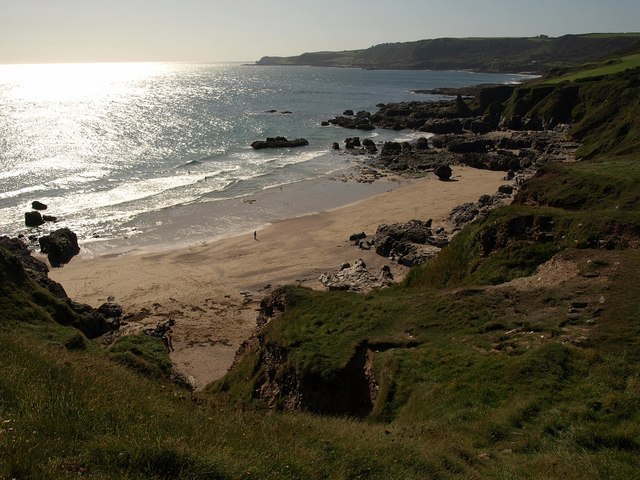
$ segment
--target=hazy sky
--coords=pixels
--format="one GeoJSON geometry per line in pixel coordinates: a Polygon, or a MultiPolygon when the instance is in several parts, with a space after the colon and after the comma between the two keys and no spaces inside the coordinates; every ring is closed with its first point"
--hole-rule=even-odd
{"type": "Polygon", "coordinates": [[[265,55],[294,55],[309,51],[357,49],[380,43],[406,41],[440,37],[560,35],[570,33],[640,31],[640,0],[307,0],[0,0],[0,63],[115,61],[254,61],[265,55]]]}

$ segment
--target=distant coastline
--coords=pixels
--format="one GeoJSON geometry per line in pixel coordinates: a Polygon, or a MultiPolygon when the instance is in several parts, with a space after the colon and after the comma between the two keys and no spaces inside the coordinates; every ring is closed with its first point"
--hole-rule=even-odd
{"type": "Polygon", "coordinates": [[[288,57],[266,56],[255,62],[256,66],[292,66],[347,67],[371,70],[452,70],[488,73],[519,73],[539,75],[553,69],[565,68],[590,62],[619,52],[637,47],[640,41],[640,33],[566,35],[559,37],[548,37],[543,35],[536,37],[502,38],[440,38],[410,42],[379,44],[366,49],[331,52],[310,52],[288,57]]]}

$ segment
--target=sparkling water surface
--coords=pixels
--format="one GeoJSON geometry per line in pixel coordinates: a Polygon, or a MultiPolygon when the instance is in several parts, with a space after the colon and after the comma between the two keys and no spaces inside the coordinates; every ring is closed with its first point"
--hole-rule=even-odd
{"type": "Polygon", "coordinates": [[[35,199],[49,205],[48,213],[61,219],[55,226],[48,224],[40,230],[69,226],[81,238],[113,238],[131,233],[136,217],[195,202],[209,202],[251,194],[267,188],[319,177],[342,169],[359,159],[331,152],[331,144],[353,134],[378,140],[402,139],[411,133],[383,131],[355,132],[334,127],[320,127],[320,122],[342,113],[346,109],[375,111],[378,103],[438,98],[430,95],[411,94],[410,90],[520,81],[520,76],[462,72],[394,71],[301,67],[261,67],[233,64],[115,63],[111,64],[0,65],[0,236],[29,232],[24,226],[24,214],[35,199]],[[254,151],[250,146],[252,141],[279,135],[310,140],[305,148],[254,151]]]}

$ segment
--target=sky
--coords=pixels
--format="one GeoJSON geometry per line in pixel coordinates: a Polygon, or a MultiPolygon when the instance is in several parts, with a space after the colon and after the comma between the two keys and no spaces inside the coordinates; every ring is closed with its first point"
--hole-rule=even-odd
{"type": "Polygon", "coordinates": [[[553,36],[574,33],[640,31],[640,0],[303,0],[0,0],[0,63],[104,62],[111,61],[183,61],[202,62],[255,61],[264,56],[287,56],[316,51],[331,51],[367,48],[376,44],[444,37],[553,36]]]}

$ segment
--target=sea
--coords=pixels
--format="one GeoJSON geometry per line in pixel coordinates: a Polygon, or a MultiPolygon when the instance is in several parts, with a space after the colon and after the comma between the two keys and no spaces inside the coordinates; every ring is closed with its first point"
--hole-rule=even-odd
{"type": "MultiPolygon", "coordinates": [[[[527,77],[510,74],[490,74],[461,71],[405,71],[310,67],[268,67],[239,64],[126,63],[81,64],[0,65],[0,235],[43,234],[60,227],[70,227],[86,245],[144,236],[168,218],[180,217],[187,206],[212,206],[231,199],[247,199],[262,191],[288,186],[338,173],[367,160],[332,150],[332,143],[356,135],[379,142],[413,138],[416,132],[385,131],[357,132],[320,124],[348,109],[375,112],[379,103],[440,99],[440,96],[411,93],[415,90],[493,83],[518,83],[527,77]],[[274,136],[308,139],[308,147],[271,150],[253,150],[250,143],[274,136]],[[46,212],[59,220],[34,229],[25,228],[24,216],[35,199],[49,206],[46,212]]],[[[237,218],[226,223],[212,221],[211,231],[201,225],[191,233],[187,222],[183,222],[182,239],[251,226],[238,224],[237,218]]]]}

